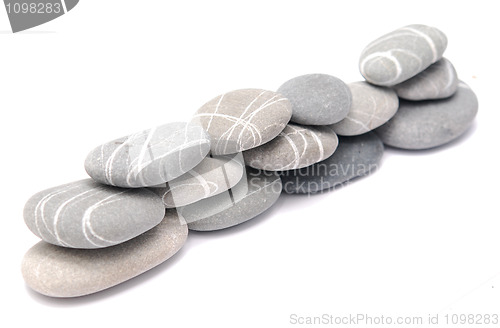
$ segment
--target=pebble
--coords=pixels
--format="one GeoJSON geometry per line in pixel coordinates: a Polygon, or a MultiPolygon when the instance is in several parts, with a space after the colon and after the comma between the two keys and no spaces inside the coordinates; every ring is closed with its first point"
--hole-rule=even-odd
{"type": "Polygon", "coordinates": [[[338,143],[338,137],[330,126],[303,126],[296,124],[290,123],[275,139],[259,147],[243,152],[246,165],[258,169],[270,171],[278,171],[302,168],[313,164],[323,160],[331,156],[337,147],[338,143]]]}
{"type": "Polygon", "coordinates": [[[399,109],[396,115],[386,124],[375,130],[385,144],[391,146],[404,149],[426,149],[441,146],[455,139],[464,133],[471,125],[478,111],[478,101],[474,92],[464,82],[459,82],[457,91],[452,97],[444,99],[415,102],[401,100],[399,109]]]}
{"type": "Polygon", "coordinates": [[[192,122],[202,126],[210,135],[212,142],[211,150],[213,155],[220,155],[236,153],[259,146],[273,139],[283,130],[290,119],[292,114],[290,102],[283,96],[275,92],[257,89],[243,89],[234,91],[218,96],[201,107],[194,116],[192,122]]]}
{"type": "Polygon", "coordinates": [[[277,91],[289,99],[292,105],[292,122],[305,125],[328,125],[338,122],[344,118],[347,114],[351,105],[351,94],[347,85],[341,80],[333,76],[322,74],[309,74],[294,78],[284,83],[277,91]]]}
{"type": "Polygon", "coordinates": [[[207,157],[197,166],[180,177],[168,182],[165,185],[149,188],[161,197],[166,208],[172,208],[184,206],[194,203],[200,200],[217,195],[235,186],[242,178],[245,171],[242,153],[230,155],[224,155],[211,157],[207,157]]]}
{"type": "Polygon", "coordinates": [[[210,150],[210,140],[203,128],[182,122],[174,122],[144,131],[106,143],[94,149],[87,157],[85,161],[85,168],[90,177],[100,183],[127,188],[133,188],[153,186],[169,181],[180,176],[193,168],[203,160],[210,150]]]}
{"type": "Polygon", "coordinates": [[[223,194],[208,198],[194,204],[178,209],[181,214],[187,220],[189,229],[199,231],[211,231],[223,229],[238,225],[255,217],[268,209],[276,202],[280,195],[282,190],[281,180],[279,176],[276,172],[266,172],[247,168],[246,177],[231,190],[231,194],[227,195],[223,194]]]}
{"type": "Polygon", "coordinates": [[[452,96],[456,91],[458,87],[458,78],[456,70],[450,61],[445,58],[443,58],[432,65],[422,72],[410,79],[394,87],[399,97],[404,99],[416,101],[425,100],[446,98],[452,96]]]}
{"type": "Polygon", "coordinates": [[[370,132],[359,136],[339,137],[339,146],[333,155],[321,162],[302,169],[280,172],[283,185],[283,191],[287,193],[298,194],[310,194],[333,188],[340,186],[357,177],[365,176],[376,170],[378,167],[384,151],[384,145],[374,132],[370,132]]]}
{"type": "Polygon", "coordinates": [[[363,51],[360,58],[359,65],[360,72],[368,82],[378,85],[385,86],[393,86],[411,78],[421,72],[441,58],[447,46],[447,39],[444,33],[433,27],[422,25],[409,25],[398,29],[383,36],[370,43],[363,51]]]}
{"type": "Polygon", "coordinates": [[[185,220],[173,210],[168,210],[162,222],[154,228],[135,238],[119,245],[95,250],[66,248],[52,245],[42,241],[33,246],[25,255],[22,264],[22,274],[27,285],[34,290],[44,295],[54,297],[76,297],[95,293],[119,284],[141,274],[162,263],[174,255],[184,244],[187,238],[188,230],[185,220]]]}
{"type": "Polygon", "coordinates": [[[338,135],[349,136],[359,135],[371,131],[387,122],[390,118],[394,116],[397,111],[399,104],[399,100],[395,91],[389,88],[372,85],[366,82],[357,82],[349,84],[353,99],[351,108],[346,118],[332,126],[334,130],[338,135]]]}
{"type": "Polygon", "coordinates": [[[118,244],[124,242],[137,236],[159,224],[163,218],[165,209],[160,198],[152,192],[145,189],[123,189],[99,184],[90,179],[86,179],[48,189],[40,192],[31,197],[26,204],[24,210],[24,220],[29,229],[36,235],[46,242],[56,245],[74,248],[100,248],[118,244]]]}

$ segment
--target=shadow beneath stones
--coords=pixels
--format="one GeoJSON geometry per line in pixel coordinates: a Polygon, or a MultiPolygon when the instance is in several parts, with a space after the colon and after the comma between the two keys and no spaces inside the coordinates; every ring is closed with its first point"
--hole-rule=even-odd
{"type": "Polygon", "coordinates": [[[436,147],[428,149],[418,150],[413,150],[403,149],[386,145],[383,145],[386,147],[386,151],[392,154],[402,154],[411,156],[415,156],[430,155],[447,150],[448,149],[460,146],[463,143],[471,137],[472,137],[477,129],[477,120],[474,120],[471,126],[462,135],[450,142],[441,146],[436,147]]]}
{"type": "Polygon", "coordinates": [[[131,279],[120,284],[102,291],[89,295],[71,298],[55,298],[43,295],[33,290],[26,285],[25,287],[30,297],[39,304],[51,307],[69,308],[70,307],[84,306],[90,303],[96,303],[103,300],[115,297],[139,286],[147,280],[152,279],[166,272],[170,267],[175,265],[185,256],[186,252],[185,248],[183,247],[173,256],[163,263],[131,279]]]}

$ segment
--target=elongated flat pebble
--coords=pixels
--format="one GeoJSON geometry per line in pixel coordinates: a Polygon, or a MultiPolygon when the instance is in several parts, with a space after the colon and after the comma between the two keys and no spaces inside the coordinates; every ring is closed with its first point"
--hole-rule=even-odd
{"type": "Polygon", "coordinates": [[[452,96],[456,91],[458,87],[458,78],[456,70],[450,61],[443,57],[442,59],[431,65],[427,69],[410,79],[394,87],[399,97],[404,99],[416,101],[423,100],[440,99],[452,96]]]}
{"type": "Polygon", "coordinates": [[[212,142],[211,154],[216,155],[232,154],[256,147],[271,140],[281,132],[289,121],[292,113],[290,102],[283,96],[275,92],[257,89],[244,89],[234,91],[218,96],[201,107],[194,116],[192,122],[201,125],[210,135],[212,142]]]}
{"type": "Polygon", "coordinates": [[[30,198],[24,207],[24,220],[30,230],[43,240],[51,244],[74,248],[99,248],[119,244],[137,236],[159,224],[163,218],[165,209],[161,200],[157,195],[147,189],[123,189],[100,184],[90,179],[86,179],[41,191],[30,198]]]}
{"type": "Polygon", "coordinates": [[[201,201],[178,209],[179,213],[186,219],[189,229],[199,231],[211,231],[223,229],[238,225],[255,217],[268,209],[277,201],[282,190],[281,180],[279,176],[276,172],[265,172],[247,168],[246,177],[231,190],[232,194],[228,197],[222,194],[201,201]]]}
{"type": "Polygon", "coordinates": [[[257,148],[246,151],[243,153],[246,165],[258,169],[273,171],[278,171],[301,168],[321,161],[331,156],[337,147],[338,143],[338,137],[330,126],[303,126],[295,124],[288,124],[286,128],[280,134],[277,138],[257,148]]]}
{"type": "Polygon", "coordinates": [[[292,122],[305,125],[328,125],[338,122],[344,118],[349,111],[351,104],[351,94],[347,85],[341,80],[333,76],[322,74],[310,74],[293,78],[282,85],[277,91],[289,99],[292,105],[292,122]]]}
{"type": "Polygon", "coordinates": [[[172,210],[168,210],[166,216],[159,225],[139,236],[122,244],[97,250],[79,249],[73,249],[56,246],[42,241],[33,246],[25,255],[22,262],[21,269],[25,281],[28,286],[39,293],[47,296],[65,298],[82,296],[98,292],[114,286],[133,278],[145,272],[162,263],[174,255],[184,244],[187,238],[188,230],[185,220],[172,210]]]}
{"type": "Polygon", "coordinates": [[[243,157],[241,153],[236,154],[207,157],[197,166],[180,177],[168,182],[163,186],[157,186],[150,189],[161,197],[166,208],[174,208],[188,205],[203,199],[217,195],[235,186],[242,178],[245,171],[243,157]]]}
{"type": "Polygon", "coordinates": [[[201,127],[181,122],[174,122],[111,141],[92,150],[85,160],[85,169],[90,176],[98,182],[109,185],[130,188],[153,186],[169,181],[180,176],[193,168],[203,160],[210,150],[210,140],[207,134],[201,127]]]}
{"type": "Polygon", "coordinates": [[[441,58],[447,46],[447,39],[444,33],[436,28],[424,25],[415,24],[400,28],[381,37],[370,43],[363,51],[360,58],[359,65],[360,71],[367,81],[374,84],[384,86],[393,86],[409,79],[421,72],[441,58]]]}
{"type": "Polygon", "coordinates": [[[283,191],[287,193],[295,193],[299,194],[316,193],[339,186],[357,177],[365,176],[376,170],[378,167],[384,151],[384,147],[382,142],[373,131],[359,136],[339,137],[339,145],[334,154],[322,162],[300,169],[280,172],[283,185],[283,191]]]}
{"type": "Polygon", "coordinates": [[[478,111],[478,101],[474,92],[464,82],[459,82],[458,88],[456,92],[452,97],[444,99],[415,102],[401,100],[397,114],[387,123],[375,130],[385,144],[391,146],[404,149],[427,149],[443,145],[455,139],[464,133],[471,125],[478,111]]]}
{"type": "Polygon", "coordinates": [[[359,135],[371,131],[385,123],[396,113],[399,104],[399,100],[393,89],[372,85],[366,82],[356,82],[349,84],[353,99],[353,102],[350,110],[346,118],[332,126],[334,130],[338,135],[349,136],[359,135]]]}

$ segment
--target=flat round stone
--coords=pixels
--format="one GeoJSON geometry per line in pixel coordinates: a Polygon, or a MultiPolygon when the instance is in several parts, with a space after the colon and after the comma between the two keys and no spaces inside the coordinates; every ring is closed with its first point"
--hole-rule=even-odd
{"type": "Polygon", "coordinates": [[[421,72],[441,58],[447,46],[447,39],[444,33],[433,27],[422,25],[410,25],[398,29],[383,36],[370,43],[362,52],[359,63],[359,68],[361,73],[367,81],[373,84],[384,86],[393,86],[409,79],[421,72]]]}
{"type": "Polygon", "coordinates": [[[287,193],[303,194],[316,193],[340,186],[355,178],[367,175],[376,170],[378,167],[384,151],[384,147],[382,142],[373,131],[362,135],[346,137],[339,137],[339,145],[334,154],[322,162],[300,169],[280,172],[283,185],[283,191],[287,193]]]}
{"type": "Polygon", "coordinates": [[[303,126],[290,123],[275,139],[259,147],[243,152],[246,165],[258,169],[270,171],[279,171],[299,168],[308,166],[323,160],[327,158],[333,154],[338,144],[338,137],[330,126],[303,126]]]}
{"type": "Polygon", "coordinates": [[[202,126],[210,135],[212,142],[211,154],[216,155],[232,154],[256,147],[273,139],[283,130],[290,119],[292,114],[290,102],[283,96],[275,92],[257,89],[244,89],[234,91],[218,96],[201,107],[194,116],[192,122],[202,126]]]}
{"type": "Polygon", "coordinates": [[[455,139],[464,133],[471,125],[478,111],[478,101],[474,92],[464,82],[459,82],[458,88],[456,92],[452,97],[444,99],[415,102],[401,100],[397,114],[386,124],[375,130],[385,144],[391,146],[404,149],[426,149],[441,146],[455,139]]]}
{"type": "Polygon", "coordinates": [[[396,114],[399,104],[399,100],[393,89],[372,85],[366,82],[356,82],[349,84],[353,99],[353,103],[347,117],[332,126],[334,130],[338,135],[349,136],[359,135],[371,131],[385,123],[396,114]]]}
{"type": "Polygon", "coordinates": [[[163,218],[165,209],[160,198],[151,191],[144,189],[123,189],[99,184],[90,179],[86,179],[41,191],[30,198],[24,207],[24,220],[29,229],[36,235],[46,242],[56,245],[74,248],[101,248],[122,243],[139,235],[159,224],[163,218]]]}
{"type": "Polygon", "coordinates": [[[165,185],[152,187],[149,189],[161,197],[166,208],[172,208],[184,206],[194,203],[200,200],[220,194],[235,186],[242,178],[245,171],[243,157],[241,153],[236,154],[207,157],[197,166],[180,177],[166,183],[165,185]]]}
{"type": "Polygon", "coordinates": [[[450,61],[443,57],[442,59],[428,67],[427,69],[410,79],[395,86],[394,87],[399,97],[404,99],[416,101],[447,98],[453,95],[456,91],[458,87],[458,78],[456,70],[450,61]]]}
{"type": "Polygon", "coordinates": [[[347,114],[351,105],[351,94],[349,89],[343,81],[333,76],[322,74],[310,74],[293,78],[282,85],[277,91],[289,99],[292,105],[292,116],[291,121],[295,123],[307,125],[328,125],[338,122],[344,118],[347,114]]]}
{"type": "Polygon", "coordinates": [[[175,211],[169,210],[160,224],[154,228],[137,237],[122,244],[97,250],[75,249],[61,247],[42,242],[37,243],[26,253],[22,262],[22,274],[27,285],[34,290],[44,295],[54,297],[76,297],[95,293],[119,284],[141,274],[162,263],[174,255],[185,243],[188,233],[187,226],[183,218],[178,216],[175,211]]]}
{"type": "Polygon", "coordinates": [[[108,142],[94,149],[87,157],[85,161],[85,169],[90,176],[98,182],[109,185],[130,188],[153,186],[166,182],[178,177],[198,165],[208,153],[210,149],[210,140],[207,134],[202,128],[182,122],[176,122],[167,124],[108,142]]]}
{"type": "Polygon", "coordinates": [[[246,177],[231,189],[231,193],[218,195],[184,207],[178,208],[179,213],[186,219],[189,229],[199,231],[211,231],[223,229],[238,225],[255,217],[269,208],[277,201],[282,190],[281,180],[276,172],[269,172],[254,170],[247,167],[246,177]]]}

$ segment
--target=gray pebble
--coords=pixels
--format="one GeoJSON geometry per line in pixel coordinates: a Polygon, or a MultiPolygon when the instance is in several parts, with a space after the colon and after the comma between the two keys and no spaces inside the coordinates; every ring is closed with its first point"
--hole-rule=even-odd
{"type": "Polygon", "coordinates": [[[99,184],[90,179],[86,179],[41,191],[30,198],[24,207],[24,220],[30,230],[44,241],[56,245],[74,248],[100,248],[118,244],[135,237],[159,224],[163,218],[165,209],[160,198],[151,191],[144,189],[123,189],[99,184]]]}
{"type": "Polygon", "coordinates": [[[374,84],[384,86],[393,86],[411,78],[421,72],[441,58],[447,46],[447,39],[444,33],[435,28],[423,25],[410,25],[398,29],[383,36],[370,43],[363,51],[360,58],[359,65],[360,71],[367,81],[374,84]]]}
{"type": "Polygon", "coordinates": [[[422,72],[410,79],[394,87],[399,97],[404,99],[416,101],[423,100],[440,99],[450,97],[456,92],[458,85],[458,78],[456,70],[450,61],[445,58],[443,58],[435,63],[422,72]]]}
{"type": "Polygon", "coordinates": [[[277,91],[289,99],[292,105],[292,116],[291,121],[295,123],[307,125],[328,125],[338,122],[344,118],[347,114],[351,105],[351,94],[346,84],[339,79],[333,76],[322,74],[310,74],[293,78],[282,85],[277,91]]]}
{"type": "Polygon", "coordinates": [[[85,169],[90,176],[99,183],[128,188],[154,186],[176,178],[185,173],[200,163],[210,150],[210,139],[204,130],[198,126],[191,125],[181,122],[176,122],[163,125],[106,143],[94,149],[87,157],[85,161],[85,169]]]}
{"type": "Polygon", "coordinates": [[[76,297],[95,293],[114,286],[133,278],[162,263],[174,255],[184,244],[187,238],[188,230],[186,223],[175,211],[169,210],[161,223],[154,228],[135,238],[119,245],[95,250],[65,248],[49,244],[42,241],[33,246],[25,255],[22,262],[22,274],[27,285],[34,290],[44,295],[54,297],[76,297]]]}
{"type": "Polygon", "coordinates": [[[257,89],[244,89],[234,91],[218,96],[201,107],[194,116],[192,122],[202,126],[210,135],[212,142],[211,154],[216,155],[232,154],[256,147],[271,140],[279,134],[290,120],[292,112],[290,102],[283,96],[275,92],[257,89]]]}
{"type": "Polygon", "coordinates": [[[399,104],[399,100],[393,89],[372,85],[366,82],[356,82],[349,84],[353,99],[353,102],[350,110],[346,118],[332,126],[335,132],[339,135],[349,136],[358,135],[371,131],[385,123],[396,114],[399,104]]]}
{"type": "Polygon", "coordinates": [[[399,109],[396,115],[386,124],[375,130],[385,144],[391,146],[404,149],[427,149],[443,145],[455,139],[464,133],[472,123],[478,111],[478,101],[476,96],[469,86],[462,82],[459,82],[458,89],[452,97],[444,99],[415,102],[401,100],[399,109]]]}
{"type": "Polygon", "coordinates": [[[376,170],[378,167],[384,151],[384,147],[382,142],[373,131],[362,135],[347,137],[339,137],[339,146],[332,156],[321,162],[302,169],[280,172],[283,185],[283,191],[287,193],[294,193],[298,194],[315,193],[342,185],[354,178],[367,175],[376,170]]]}
{"type": "Polygon", "coordinates": [[[246,165],[258,169],[270,171],[276,171],[296,169],[308,166],[323,160],[333,154],[338,144],[338,137],[330,126],[303,126],[295,124],[288,124],[286,128],[273,140],[259,147],[243,152],[246,165]]]}
{"type": "Polygon", "coordinates": [[[223,229],[234,226],[249,220],[255,217],[263,212],[273,205],[278,199],[282,189],[281,180],[276,172],[266,172],[247,168],[246,177],[232,189],[230,194],[221,194],[178,209],[182,216],[185,217],[188,223],[189,229],[200,231],[210,231],[223,229]]]}
{"type": "Polygon", "coordinates": [[[207,157],[197,166],[180,177],[166,183],[165,185],[152,187],[149,189],[161,197],[166,208],[174,208],[188,205],[203,199],[217,195],[235,186],[242,178],[245,171],[242,153],[237,154],[216,156],[212,157],[207,157]]]}

